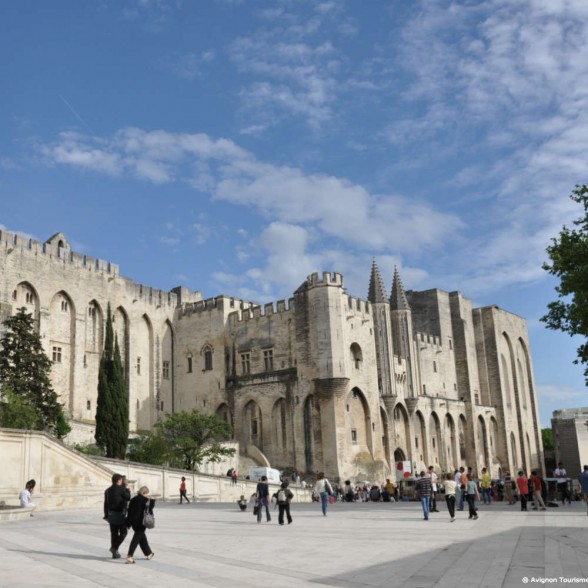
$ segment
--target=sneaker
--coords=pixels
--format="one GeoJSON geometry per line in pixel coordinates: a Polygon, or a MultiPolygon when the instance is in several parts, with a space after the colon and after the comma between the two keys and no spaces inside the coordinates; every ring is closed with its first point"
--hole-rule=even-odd
{"type": "Polygon", "coordinates": [[[455,521],[455,517],[452,517],[450,520],[450,522],[454,522],[455,521]]]}
{"type": "Polygon", "coordinates": [[[475,520],[479,519],[478,518],[478,515],[476,515],[472,518],[475,520]]]}

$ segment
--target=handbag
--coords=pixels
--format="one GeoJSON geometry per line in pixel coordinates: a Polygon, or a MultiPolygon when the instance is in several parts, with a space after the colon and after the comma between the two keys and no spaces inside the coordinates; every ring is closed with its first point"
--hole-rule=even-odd
{"type": "Polygon", "coordinates": [[[257,506],[256,504],[253,508],[253,514],[254,516],[258,514],[259,508],[258,504],[257,506]]]}
{"type": "Polygon", "coordinates": [[[126,525],[126,513],[123,511],[109,511],[107,519],[109,524],[116,525],[126,525]]]}
{"type": "Polygon", "coordinates": [[[149,504],[145,505],[145,509],[142,522],[143,526],[147,529],[151,529],[155,527],[155,522],[154,515],[150,513],[149,512],[149,504]]]}

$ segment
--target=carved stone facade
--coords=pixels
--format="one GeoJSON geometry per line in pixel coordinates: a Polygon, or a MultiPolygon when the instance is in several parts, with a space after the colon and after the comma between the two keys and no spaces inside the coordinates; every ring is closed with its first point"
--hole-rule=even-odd
{"type": "Polygon", "coordinates": [[[379,270],[374,260],[367,301],[347,295],[341,274],[311,274],[290,299],[263,306],[226,296],[203,300],[200,294],[180,287],[168,292],[146,287],[120,275],[118,266],[72,252],[65,235],[59,233],[42,244],[4,231],[0,235],[0,316],[2,320],[24,305],[34,315],[47,354],[54,360],[52,379],[67,412],[73,420],[92,425],[96,408],[97,375],[107,309],[110,304],[124,365],[129,396],[131,430],[149,429],[168,412],[193,409],[216,414],[231,422],[242,453],[264,454],[273,467],[310,473],[323,470],[334,479],[371,479],[394,474],[395,462],[408,461],[417,471],[431,464],[441,473],[465,465],[490,468],[493,476],[521,467],[543,469],[542,447],[526,321],[495,306],[474,309],[462,293],[437,290],[405,293],[398,272],[394,276],[390,298],[386,295],[379,270]]]}

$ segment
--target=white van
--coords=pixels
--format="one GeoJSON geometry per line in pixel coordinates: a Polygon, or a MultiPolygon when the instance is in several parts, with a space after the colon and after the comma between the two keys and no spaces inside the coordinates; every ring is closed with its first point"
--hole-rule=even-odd
{"type": "Polygon", "coordinates": [[[280,478],[281,474],[279,470],[271,468],[263,467],[255,467],[249,469],[249,477],[250,481],[256,482],[261,481],[262,476],[266,476],[269,483],[280,484],[281,480],[280,478]]]}

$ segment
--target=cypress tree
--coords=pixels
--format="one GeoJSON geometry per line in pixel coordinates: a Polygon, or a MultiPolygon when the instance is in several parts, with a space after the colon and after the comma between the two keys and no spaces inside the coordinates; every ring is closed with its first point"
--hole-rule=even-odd
{"type": "Polygon", "coordinates": [[[123,459],[125,457],[128,437],[128,402],[119,346],[114,336],[110,304],[108,303],[104,350],[100,363],[98,378],[98,392],[96,418],[96,430],[95,435],[96,443],[105,453],[107,457],[123,459]]]}
{"type": "Polygon", "coordinates": [[[63,417],[62,406],[59,402],[57,393],[53,389],[50,378],[52,363],[44,351],[39,334],[35,331],[32,315],[23,307],[18,309],[15,315],[5,320],[3,324],[7,329],[0,341],[0,385],[3,390],[8,390],[28,406],[33,406],[38,416],[38,427],[53,433],[59,419],[63,417]]]}

